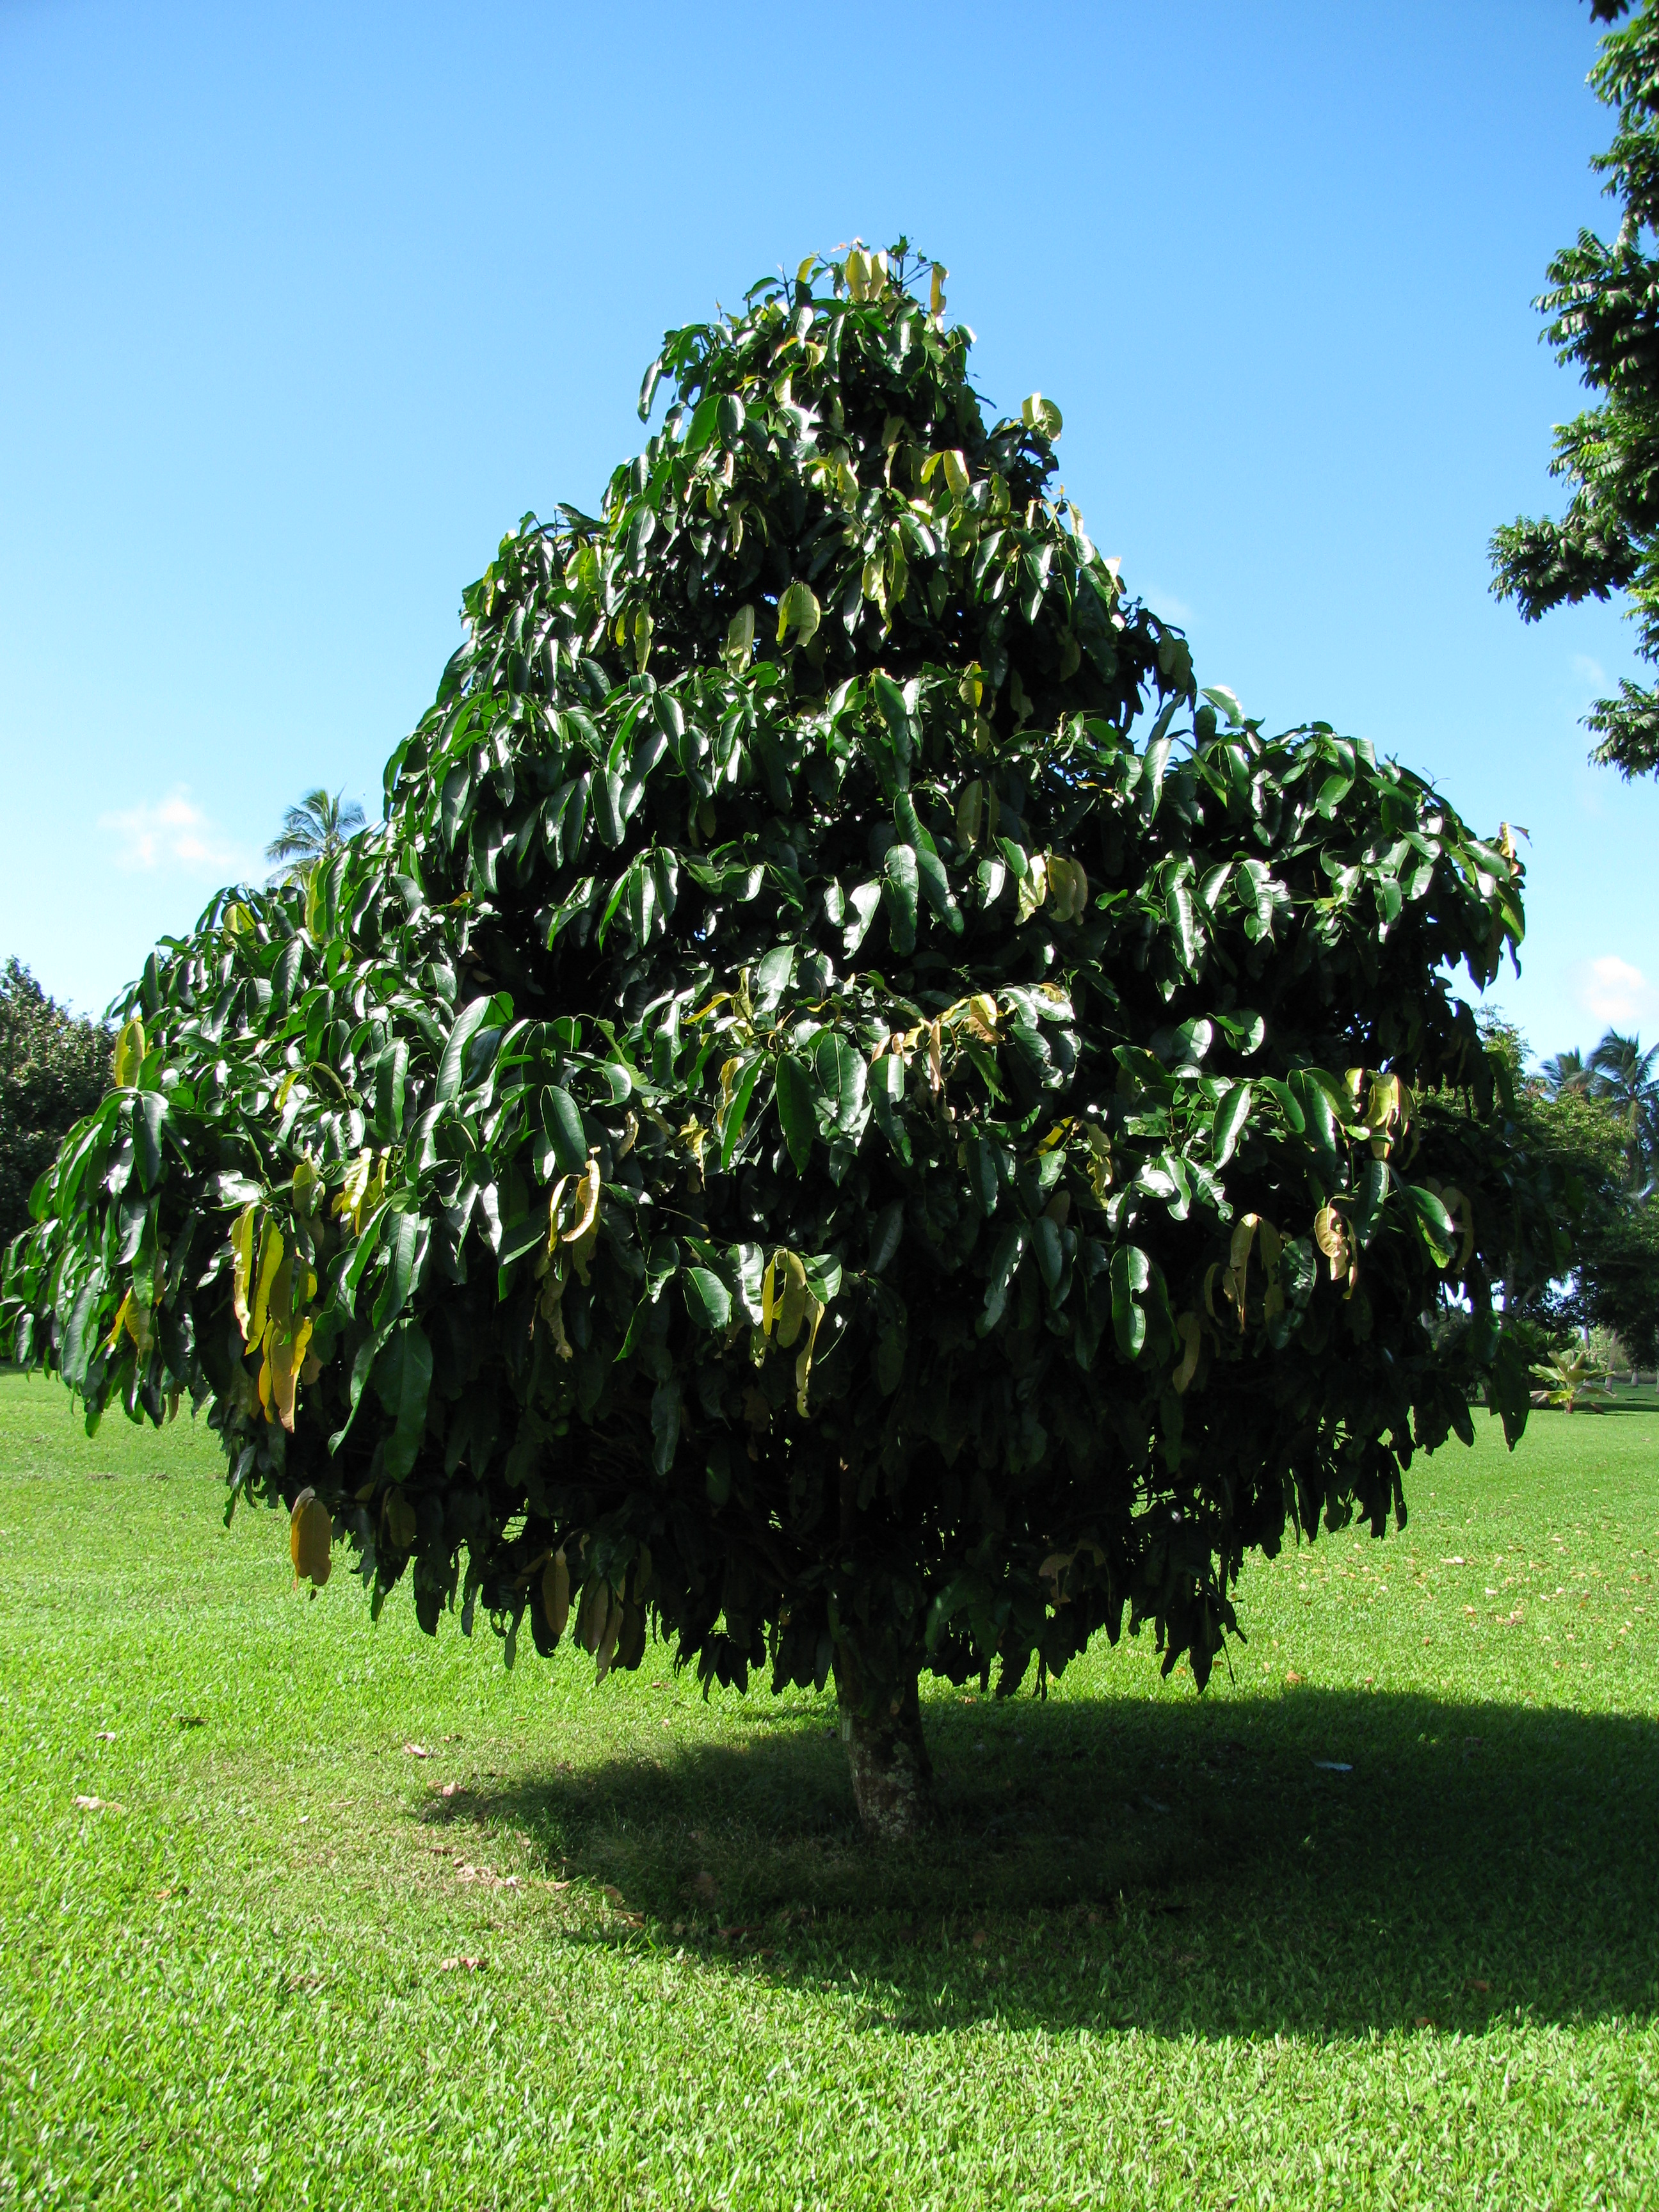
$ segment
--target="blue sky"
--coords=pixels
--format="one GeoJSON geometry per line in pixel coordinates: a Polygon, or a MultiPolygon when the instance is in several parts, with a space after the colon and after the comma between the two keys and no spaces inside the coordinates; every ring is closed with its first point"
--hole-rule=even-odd
{"type": "Polygon", "coordinates": [[[1579,395],[1539,343],[1532,301],[1553,249],[1611,213],[1586,166],[1611,125],[1583,84],[1596,36],[1573,0],[1291,4],[752,7],[199,7],[13,0],[0,11],[0,267],[9,341],[0,354],[0,757],[9,818],[0,937],[57,994],[95,1009],[225,880],[254,868],[285,803],[321,781],[377,805],[382,759],[422,708],[458,637],[458,596],[523,511],[594,502],[611,465],[639,442],[633,399],[659,333],[811,249],[908,234],[951,265],[950,307],[975,328],[980,388],[1006,407],[1039,387],[1064,406],[1063,475],[1131,586],[1189,630],[1201,681],[1228,683],[1275,727],[1320,715],[1430,774],[1478,827],[1519,822],[1532,831],[1525,973],[1494,994],[1542,1052],[1593,1042],[1610,1019],[1659,1034],[1659,792],[1587,767],[1583,706],[1634,663],[1617,609],[1571,610],[1530,630],[1489,597],[1486,541],[1496,523],[1549,507],[1548,432],[1579,395]]]}

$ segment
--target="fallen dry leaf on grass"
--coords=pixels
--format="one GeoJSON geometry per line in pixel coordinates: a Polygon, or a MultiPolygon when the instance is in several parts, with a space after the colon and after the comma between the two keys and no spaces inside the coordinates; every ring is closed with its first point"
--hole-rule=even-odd
{"type": "Polygon", "coordinates": [[[465,1784],[453,1781],[441,1786],[440,1793],[443,1798],[449,1799],[465,1792],[465,1784]]]}
{"type": "Polygon", "coordinates": [[[113,1730],[105,1729],[98,1732],[96,1740],[104,1742],[112,1742],[117,1740],[116,1734],[113,1730]]]}
{"type": "Polygon", "coordinates": [[[404,1753],[420,1759],[425,1759],[430,1757],[429,1751],[425,1747],[415,1742],[405,1742],[403,1747],[404,1753]]]}
{"type": "Polygon", "coordinates": [[[463,1864],[456,1869],[457,1880],[465,1883],[476,1883],[492,1889],[520,1887],[520,1879],[518,1875],[501,1877],[486,1866],[463,1864]]]}
{"type": "Polygon", "coordinates": [[[468,1955],[458,1955],[440,1961],[440,1971],[444,1972],[463,1971],[471,1972],[482,1970],[487,1962],[481,1957],[468,1955]]]}
{"type": "Polygon", "coordinates": [[[77,1795],[74,1801],[76,1808],[87,1811],[92,1811],[106,1809],[118,1813],[125,1813],[125,1806],[113,1801],[105,1801],[96,1796],[77,1795]]]}

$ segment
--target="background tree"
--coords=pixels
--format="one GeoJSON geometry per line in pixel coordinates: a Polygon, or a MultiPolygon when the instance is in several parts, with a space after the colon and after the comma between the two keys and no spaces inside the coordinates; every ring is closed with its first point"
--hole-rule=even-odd
{"type": "Polygon", "coordinates": [[[1541,1077],[1550,1093],[1555,1095],[1567,1090],[1581,1090],[1587,1087],[1589,1071],[1581,1051],[1571,1048],[1562,1051],[1541,1064],[1541,1077]]]}
{"type": "Polygon", "coordinates": [[[1570,1254],[1553,1280],[1516,1284],[1508,1305],[1512,1316],[1535,1331],[1535,1351],[1600,1328],[1613,1331],[1638,1366],[1659,1363],[1659,1211],[1646,1196],[1652,1172],[1633,1149],[1632,1130],[1652,1108],[1645,1085],[1651,1077],[1638,1042],[1609,1031],[1586,1064],[1577,1054],[1560,1054],[1529,1079],[1522,1073],[1526,1048],[1517,1032],[1493,1029],[1492,1041],[1514,1069],[1515,1120],[1519,1143],[1558,1195],[1570,1254]],[[1598,1077],[1598,1060],[1610,1071],[1598,1077]]]}
{"type": "Polygon", "coordinates": [[[1593,1051],[1587,1066],[1587,1090],[1611,1109],[1624,1137],[1627,1183],[1635,1193],[1644,1194],[1654,1180],[1656,1157],[1659,1152],[1659,1079],[1654,1072],[1659,1061],[1659,1045],[1643,1052],[1638,1037],[1609,1030],[1593,1051]]]}
{"type": "Polygon", "coordinates": [[[111,1034],[99,1024],[60,1009],[41,989],[27,969],[13,957],[0,970],[0,1249],[11,1243],[29,1224],[28,1194],[39,1177],[50,1167],[65,1133],[98,1103],[108,1082],[112,1048],[111,1034]]]}
{"type": "Polygon", "coordinates": [[[1270,738],[1224,690],[1197,693],[1185,641],[1125,592],[1053,479],[1060,411],[1040,395],[988,422],[936,267],[855,251],[756,287],[736,317],[670,333],[641,397],[670,387],[663,426],[611,479],[601,513],[523,523],[465,600],[467,630],[428,713],[387,767],[386,821],[295,884],[216,899],[189,940],[154,955],[131,999],[110,1097],[63,1150],[40,1222],[8,1275],[19,1356],[56,1366],[88,1401],[158,1420],[181,1391],[209,1404],[237,1496],[286,1502],[296,1569],[319,1579],[342,1536],[378,1605],[407,1576],[422,1626],[485,1608],[512,1658],[573,1636],[606,1672],[638,1665],[653,1621],[708,1682],[837,1685],[857,1802],[872,1828],[903,1833],[927,1807],[918,1677],[1042,1683],[1097,1633],[1145,1627],[1202,1683],[1227,1632],[1244,1552],[1361,1515],[1381,1534],[1415,1451],[1470,1435],[1473,1387],[1524,1421],[1529,1378],[1493,1312],[1493,1283],[1547,1279],[1561,1264],[1552,1191],[1516,1143],[1509,1081],[1446,981],[1457,963],[1483,983],[1521,934],[1520,866],[1506,838],[1479,840],[1420,779],[1322,724],[1270,738]],[[1474,1324],[1442,1349],[1424,1319],[1449,1294],[1470,1302],[1474,1324]]]}
{"type": "Polygon", "coordinates": [[[366,824],[363,809],[355,802],[343,805],[343,793],[329,793],[321,787],[306,793],[300,803],[287,809],[280,834],[267,847],[265,859],[279,866],[279,881],[296,881],[306,876],[319,861],[331,859],[366,824]]]}
{"type": "MultiPolygon", "coordinates": [[[[1621,206],[1620,227],[1611,244],[1587,229],[1548,265],[1549,289],[1537,302],[1560,362],[1577,366],[1585,386],[1606,398],[1556,430],[1552,473],[1572,488],[1562,521],[1519,520],[1496,532],[1492,542],[1497,595],[1515,599],[1528,622],[1561,605],[1629,593],[1644,661],[1659,659],[1659,337],[1653,304],[1659,295],[1659,259],[1653,248],[1659,216],[1659,0],[1643,0],[1629,26],[1606,37],[1589,82],[1620,118],[1613,144],[1593,163],[1621,206]]],[[[1626,777],[1659,768],[1659,693],[1626,679],[1616,699],[1599,700],[1586,720],[1598,740],[1591,758],[1617,766],[1626,777]]],[[[1592,18],[1612,24],[1626,15],[1631,0],[1592,0],[1592,18]]]]}

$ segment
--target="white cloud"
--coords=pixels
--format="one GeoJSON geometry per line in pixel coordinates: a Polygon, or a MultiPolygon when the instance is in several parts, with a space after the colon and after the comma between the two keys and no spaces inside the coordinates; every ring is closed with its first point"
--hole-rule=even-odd
{"type": "Polygon", "coordinates": [[[180,785],[160,800],[145,800],[129,809],[106,812],[100,817],[99,827],[118,840],[116,864],[129,872],[169,871],[222,881],[254,879],[263,872],[260,860],[227,838],[189,796],[188,787],[180,785]]]}
{"type": "Polygon", "coordinates": [[[1605,672],[1601,664],[1589,655],[1575,654],[1572,659],[1572,665],[1575,674],[1585,684],[1599,691],[1605,688],[1607,682],[1605,672]]]}
{"type": "Polygon", "coordinates": [[[1627,1030],[1659,1018],[1659,994],[1639,969],[1617,956],[1607,955],[1585,963],[1577,974],[1577,995],[1581,1005],[1595,1019],[1606,1025],[1627,1030]]]}
{"type": "Polygon", "coordinates": [[[1139,585],[1125,579],[1133,596],[1140,599],[1152,611],[1164,619],[1182,627],[1189,628],[1197,618],[1195,610],[1177,595],[1165,591],[1154,581],[1139,585]]]}

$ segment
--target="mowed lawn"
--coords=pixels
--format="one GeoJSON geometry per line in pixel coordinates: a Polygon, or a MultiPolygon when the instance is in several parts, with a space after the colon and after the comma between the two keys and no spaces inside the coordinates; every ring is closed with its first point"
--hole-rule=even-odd
{"type": "Polygon", "coordinates": [[[936,1693],[927,1709],[946,1821],[930,1851],[874,1851],[859,1838],[829,1699],[701,1697],[659,1648],[597,1692],[581,1654],[504,1669],[493,1633],[422,1639],[400,1593],[377,1628],[343,1569],[314,1602],[293,1593],[282,1517],[246,1511],[226,1532],[213,1440],[185,1419],[160,1436],[111,1419],[88,1441],[57,1386],[4,1375],[0,1400],[0,2205],[550,2206],[1659,2204],[1659,1420],[1650,1394],[1604,1418],[1538,1414],[1513,1460],[1483,1414],[1477,1444],[1416,1465],[1407,1530],[1379,1544],[1350,1528],[1249,1571],[1239,1605],[1249,1638],[1200,1698],[1186,1673],[1162,1682],[1149,1641],[1093,1653],[1039,1704],[936,1693]]]}

